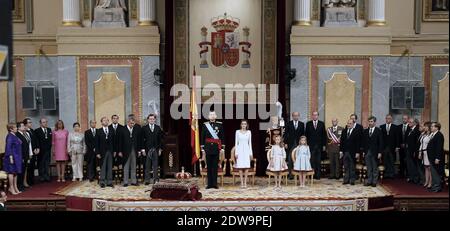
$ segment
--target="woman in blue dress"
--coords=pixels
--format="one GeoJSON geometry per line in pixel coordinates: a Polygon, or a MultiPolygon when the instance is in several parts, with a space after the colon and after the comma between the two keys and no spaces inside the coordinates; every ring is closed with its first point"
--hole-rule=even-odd
{"type": "Polygon", "coordinates": [[[22,143],[20,139],[16,136],[17,130],[17,126],[13,123],[9,123],[7,126],[8,134],[6,138],[5,156],[3,162],[3,170],[8,173],[9,188],[9,192],[14,195],[21,193],[18,189],[17,184],[17,175],[22,173],[22,163],[23,165],[22,156],[22,143]]]}

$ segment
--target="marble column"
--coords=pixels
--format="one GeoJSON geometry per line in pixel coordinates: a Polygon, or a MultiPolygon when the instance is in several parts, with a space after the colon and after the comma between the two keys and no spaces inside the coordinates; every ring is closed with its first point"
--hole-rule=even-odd
{"type": "Polygon", "coordinates": [[[293,25],[300,26],[311,26],[311,0],[295,0],[294,3],[294,21],[293,25]]]}
{"type": "Polygon", "coordinates": [[[63,23],[62,21],[63,26],[81,26],[80,17],[80,1],[78,0],[63,0],[63,23]]]}
{"type": "Polygon", "coordinates": [[[368,3],[368,11],[367,26],[384,26],[386,25],[385,16],[385,0],[369,0],[368,3]]]}
{"type": "Polygon", "coordinates": [[[139,0],[139,21],[138,25],[141,26],[149,26],[156,25],[156,5],[155,0],[139,0]]]}

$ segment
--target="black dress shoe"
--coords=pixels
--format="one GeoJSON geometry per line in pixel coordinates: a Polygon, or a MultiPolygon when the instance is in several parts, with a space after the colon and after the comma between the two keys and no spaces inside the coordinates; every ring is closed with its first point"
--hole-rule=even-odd
{"type": "Polygon", "coordinates": [[[139,186],[139,184],[137,183],[133,183],[130,185],[135,186],[139,186]]]}
{"type": "Polygon", "coordinates": [[[373,184],[365,183],[364,186],[371,186],[373,184]]]}
{"type": "Polygon", "coordinates": [[[349,184],[349,182],[343,182],[343,185],[345,185],[349,184]]]}
{"type": "Polygon", "coordinates": [[[377,185],[375,184],[370,185],[373,187],[377,187],[377,185]]]}
{"type": "Polygon", "coordinates": [[[350,185],[355,185],[355,183],[353,182],[351,182],[350,185]]]}
{"type": "Polygon", "coordinates": [[[151,184],[148,182],[143,183],[146,185],[147,185],[151,184]]]}
{"type": "Polygon", "coordinates": [[[114,188],[113,184],[108,184],[107,187],[109,187],[114,188]]]}
{"type": "Polygon", "coordinates": [[[430,192],[437,193],[442,191],[442,189],[433,189],[431,188],[427,190],[430,192]]]}
{"type": "Polygon", "coordinates": [[[105,184],[100,184],[101,189],[102,188],[105,188],[105,184]]]}
{"type": "Polygon", "coordinates": [[[93,179],[89,179],[89,182],[93,182],[95,180],[93,179]]]}
{"type": "Polygon", "coordinates": [[[128,184],[124,184],[123,187],[128,187],[128,184]]]}
{"type": "Polygon", "coordinates": [[[219,187],[217,186],[215,186],[212,188],[219,189],[219,187]]]}

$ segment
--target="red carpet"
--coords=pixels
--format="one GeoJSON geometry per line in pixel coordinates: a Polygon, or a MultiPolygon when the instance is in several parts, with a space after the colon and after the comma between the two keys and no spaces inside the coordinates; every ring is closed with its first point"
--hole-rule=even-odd
{"type": "Polygon", "coordinates": [[[387,179],[383,180],[383,186],[392,193],[394,194],[394,197],[416,197],[439,198],[448,198],[449,196],[449,191],[447,186],[444,187],[442,192],[437,193],[429,192],[423,187],[422,186],[409,183],[404,179],[387,179]]]}
{"type": "Polygon", "coordinates": [[[65,199],[65,197],[56,195],[53,195],[53,193],[71,184],[72,183],[71,181],[67,181],[63,183],[62,182],[58,183],[54,178],[51,182],[42,183],[38,182],[30,188],[27,189],[23,192],[21,194],[15,195],[8,194],[8,200],[10,201],[27,200],[35,200],[37,199],[42,200],[46,200],[65,199]]]}

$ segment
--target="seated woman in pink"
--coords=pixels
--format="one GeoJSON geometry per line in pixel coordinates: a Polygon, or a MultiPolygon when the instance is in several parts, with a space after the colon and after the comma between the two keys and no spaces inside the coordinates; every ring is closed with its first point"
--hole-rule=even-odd
{"type": "Polygon", "coordinates": [[[52,134],[52,138],[53,156],[56,162],[57,172],[58,178],[57,182],[65,182],[65,171],[66,163],[68,159],[67,146],[69,132],[68,131],[64,129],[64,123],[62,120],[58,120],[55,125],[55,128],[53,133],[52,134]]]}

